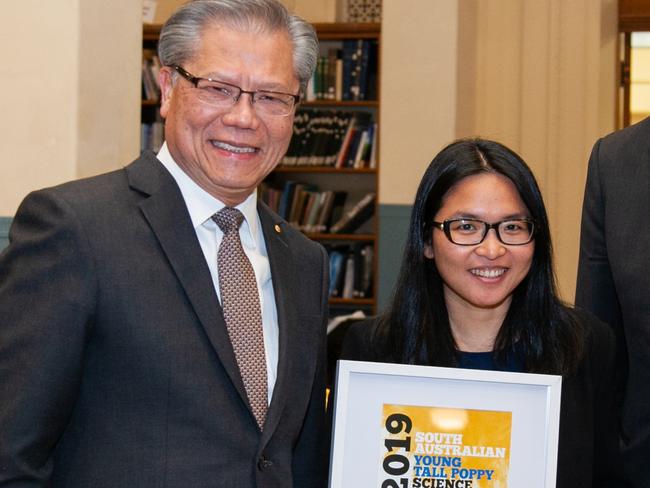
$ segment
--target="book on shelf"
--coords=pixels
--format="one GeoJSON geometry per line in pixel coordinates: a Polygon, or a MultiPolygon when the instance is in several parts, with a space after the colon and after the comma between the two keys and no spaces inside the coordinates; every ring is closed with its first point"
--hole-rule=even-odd
{"type": "Polygon", "coordinates": [[[337,159],[342,147],[347,129],[354,117],[354,114],[350,112],[337,112],[332,132],[332,137],[330,138],[327,153],[326,166],[335,166],[337,159]]]}
{"type": "Polygon", "coordinates": [[[350,252],[347,256],[345,262],[345,267],[343,277],[343,284],[341,294],[341,298],[350,299],[354,297],[355,287],[354,289],[355,281],[355,270],[356,266],[354,253],[350,252]]]}
{"type": "Polygon", "coordinates": [[[363,160],[361,156],[365,154],[370,155],[370,151],[369,144],[373,141],[368,138],[368,132],[373,124],[373,114],[368,112],[358,111],[352,113],[342,139],[341,143],[334,166],[337,168],[361,168],[368,167],[369,160],[363,160]],[[361,139],[365,140],[361,144],[361,139]],[[358,151],[361,147],[361,152],[358,151]]]}
{"type": "Polygon", "coordinates": [[[321,100],[325,98],[325,94],[326,90],[325,85],[326,59],[324,56],[319,56],[317,62],[316,70],[314,74],[314,89],[316,100],[321,100]]]}
{"type": "Polygon", "coordinates": [[[360,50],[359,70],[358,81],[358,100],[372,100],[377,99],[376,82],[377,60],[377,47],[376,42],[369,40],[363,40],[360,50]]]}
{"type": "Polygon", "coordinates": [[[373,263],[372,259],[373,247],[372,243],[354,243],[352,244],[339,244],[326,246],[329,257],[330,281],[329,296],[333,298],[353,299],[358,298],[373,298],[373,263]]]}
{"type": "Polygon", "coordinates": [[[323,192],[324,196],[324,200],[322,202],[322,207],[320,211],[316,225],[313,229],[307,231],[312,232],[323,233],[328,231],[332,222],[338,221],[342,213],[347,196],[347,192],[340,191],[327,190],[323,192]]]}
{"type": "Polygon", "coordinates": [[[260,184],[258,191],[258,197],[268,205],[270,209],[279,214],[279,210],[280,200],[282,196],[282,190],[272,186],[267,182],[265,181],[260,184]]]}
{"type": "Polygon", "coordinates": [[[301,108],[295,116],[292,139],[281,164],[285,166],[311,166],[345,168],[368,168],[371,163],[372,146],[375,141],[376,124],[373,120],[373,113],[364,111],[348,111],[301,108]]]}
{"type": "Polygon", "coordinates": [[[370,39],[347,39],[342,41],[335,47],[329,47],[318,57],[315,72],[309,83],[305,99],[309,101],[319,100],[350,101],[377,100],[377,41],[370,39]]]}
{"type": "Polygon", "coordinates": [[[281,162],[282,165],[288,166],[292,166],[296,165],[300,154],[304,153],[310,141],[308,139],[310,134],[307,133],[307,129],[312,111],[301,109],[296,111],[293,123],[293,134],[286,152],[281,162]]]}
{"type": "Polygon", "coordinates": [[[294,187],[291,202],[291,206],[288,215],[288,222],[296,228],[300,228],[302,225],[306,206],[309,200],[309,196],[317,190],[316,186],[304,183],[297,183],[294,187]]]}
{"type": "Polygon", "coordinates": [[[373,192],[368,193],[351,208],[341,216],[342,217],[330,227],[330,233],[350,233],[355,231],[364,223],[371,218],[374,213],[376,194],[373,192]]]}
{"type": "Polygon", "coordinates": [[[305,232],[316,232],[317,224],[320,214],[323,210],[324,201],[328,192],[322,191],[324,192],[313,192],[311,193],[305,209],[303,221],[300,228],[305,232]]]}
{"type": "Polygon", "coordinates": [[[351,145],[352,145],[352,141],[356,136],[357,128],[355,128],[354,119],[353,119],[346,129],[345,133],[344,133],[334,166],[337,168],[343,168],[347,165],[347,160],[351,145]]]}
{"type": "Polygon", "coordinates": [[[369,133],[371,125],[367,129],[361,130],[355,153],[354,154],[354,159],[350,159],[350,163],[349,166],[353,168],[358,169],[365,167],[368,160],[369,154],[370,142],[369,133]]]}
{"type": "Polygon", "coordinates": [[[362,39],[358,39],[354,41],[354,46],[352,49],[352,67],[350,85],[350,99],[356,101],[361,100],[360,96],[361,90],[360,91],[361,72],[362,68],[361,63],[364,40],[362,39]]]}
{"type": "Polygon", "coordinates": [[[377,153],[378,131],[378,127],[377,123],[372,123],[372,134],[370,152],[368,163],[368,167],[371,169],[377,169],[377,153]]]}
{"type": "Polygon", "coordinates": [[[338,48],[329,48],[326,60],[325,93],[325,99],[330,100],[341,100],[341,98],[337,98],[337,92],[339,91],[337,88],[337,76],[336,72],[337,68],[337,62],[340,57],[338,48]]]}
{"type": "Polygon", "coordinates": [[[308,145],[304,147],[304,152],[298,156],[296,164],[300,166],[331,166],[339,149],[342,129],[339,127],[346,124],[349,117],[346,113],[339,113],[335,111],[314,111],[310,116],[310,122],[306,130],[310,133],[308,145]]]}
{"type": "Polygon", "coordinates": [[[278,188],[272,184],[265,182],[261,185],[258,193],[260,198],[273,210],[293,226],[307,233],[327,233],[332,223],[340,220],[347,195],[345,191],[326,190],[320,191],[317,186],[287,179],[282,188],[278,188]]]}
{"type": "MultiPolygon", "coordinates": [[[[344,66],[346,66],[345,59],[346,53],[349,60],[347,64],[349,71],[347,79],[348,86],[346,91],[345,82],[343,90],[347,95],[349,100],[361,101],[377,99],[377,62],[378,48],[376,40],[364,39],[351,40],[347,46],[344,46],[344,66]]],[[[344,80],[346,79],[344,71],[344,80]]]]}
{"type": "Polygon", "coordinates": [[[289,214],[291,209],[294,190],[295,186],[299,183],[297,181],[289,180],[284,183],[281,195],[277,212],[281,217],[287,221],[289,221],[289,214]]]}
{"type": "Polygon", "coordinates": [[[343,100],[343,65],[342,54],[341,50],[337,50],[337,56],[335,60],[335,73],[334,77],[335,93],[335,100],[339,101],[343,100]]]}
{"type": "Polygon", "coordinates": [[[351,125],[346,135],[348,136],[341,148],[337,162],[337,168],[352,168],[354,167],[358,146],[364,130],[356,125],[351,125]]]}
{"type": "Polygon", "coordinates": [[[351,90],[352,80],[352,75],[354,64],[353,56],[356,48],[356,44],[354,40],[343,40],[342,55],[343,72],[342,79],[342,100],[352,100],[351,90]]]}
{"type": "Polygon", "coordinates": [[[143,90],[143,100],[152,101],[158,101],[160,98],[160,92],[158,84],[158,75],[161,68],[161,65],[158,57],[153,50],[144,50],[143,52],[141,77],[143,90]]]}
{"type": "Polygon", "coordinates": [[[355,284],[355,297],[362,298],[366,298],[372,296],[372,285],[374,261],[374,249],[372,245],[365,245],[361,246],[358,246],[358,266],[356,270],[357,274],[355,284]]]}
{"type": "Polygon", "coordinates": [[[343,265],[345,258],[343,250],[332,248],[328,249],[329,261],[329,297],[336,297],[340,296],[342,288],[341,286],[344,272],[341,270],[345,269],[343,265]]]}

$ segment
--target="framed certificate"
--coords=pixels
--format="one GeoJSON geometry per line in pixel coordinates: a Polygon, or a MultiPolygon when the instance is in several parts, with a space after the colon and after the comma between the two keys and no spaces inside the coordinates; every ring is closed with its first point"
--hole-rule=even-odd
{"type": "Polygon", "coordinates": [[[366,487],[393,488],[555,488],[561,388],[561,376],[350,361],[338,361],[329,488],[366,487]]]}

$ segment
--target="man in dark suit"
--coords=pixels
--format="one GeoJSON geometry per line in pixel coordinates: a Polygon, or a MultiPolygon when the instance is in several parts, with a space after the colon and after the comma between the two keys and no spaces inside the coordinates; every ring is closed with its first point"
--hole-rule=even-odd
{"type": "Polygon", "coordinates": [[[646,488],[650,486],[650,471],[646,468],[650,455],[650,227],[648,220],[650,213],[650,117],[637,124],[609,135],[596,142],[591,155],[583,207],[579,264],[576,297],[576,304],[587,309],[612,326],[618,338],[619,361],[627,376],[621,380],[624,390],[622,401],[623,463],[632,486],[646,488]]]}
{"type": "Polygon", "coordinates": [[[327,261],[325,252],[256,200],[256,187],[279,162],[291,139],[294,110],[315,66],[318,50],[313,28],[273,0],[203,0],[187,3],[165,24],[160,37],[162,115],[166,120],[166,143],[157,156],[147,153],[122,170],[32,193],[22,203],[10,231],[10,244],[0,257],[0,486],[112,487],[312,487],[324,485],[326,461],[324,428],[325,328],[327,309],[327,261]],[[229,215],[244,216],[239,229],[222,230],[218,215],[225,206],[229,215]],[[227,290],[225,283],[237,287],[252,283],[253,292],[245,297],[227,290]],[[234,253],[223,249],[237,249],[237,264],[247,268],[234,274],[220,260],[235,261],[234,253]]]}

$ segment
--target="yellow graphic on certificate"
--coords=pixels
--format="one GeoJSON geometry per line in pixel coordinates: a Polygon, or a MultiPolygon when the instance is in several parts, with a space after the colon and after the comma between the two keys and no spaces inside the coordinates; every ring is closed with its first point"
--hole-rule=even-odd
{"type": "Polygon", "coordinates": [[[382,419],[382,464],[378,486],[382,488],[506,488],[508,477],[512,416],[511,412],[396,405],[384,404],[382,419]]]}

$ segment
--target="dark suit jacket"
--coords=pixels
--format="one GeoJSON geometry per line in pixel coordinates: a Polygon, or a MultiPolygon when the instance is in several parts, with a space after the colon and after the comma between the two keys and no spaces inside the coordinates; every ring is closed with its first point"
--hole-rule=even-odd
{"type": "Polygon", "coordinates": [[[260,203],[259,212],[269,256],[279,321],[279,358],[277,382],[264,429],[261,434],[249,409],[211,277],[180,192],[174,180],[151,153],[119,171],[33,193],[22,203],[10,231],[10,245],[0,257],[0,486],[111,487],[313,487],[325,480],[324,423],[325,328],[327,300],[327,254],[260,203]]]}
{"type": "Polygon", "coordinates": [[[646,488],[650,486],[650,471],[647,466],[650,452],[650,117],[635,125],[607,136],[596,143],[591,154],[583,208],[579,265],[576,296],[576,304],[589,310],[613,327],[617,336],[621,361],[629,363],[623,407],[624,463],[634,486],[646,488]]]}

